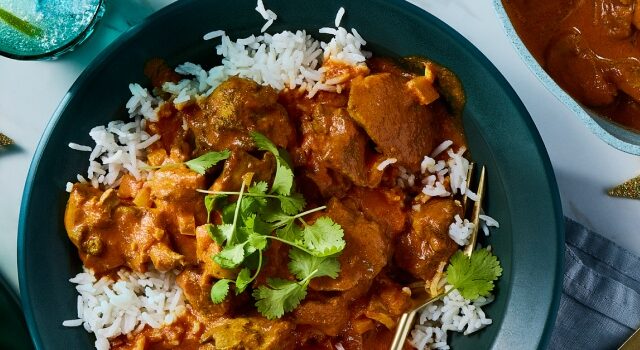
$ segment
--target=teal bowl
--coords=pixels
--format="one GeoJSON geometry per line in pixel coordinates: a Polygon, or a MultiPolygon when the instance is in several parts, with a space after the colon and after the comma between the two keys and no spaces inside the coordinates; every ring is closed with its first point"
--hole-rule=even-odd
{"type": "Polygon", "coordinates": [[[539,64],[526,47],[518,35],[509,18],[503,5],[502,0],[493,0],[493,4],[499,19],[508,37],[525,64],[532,72],[553,95],[572,111],[575,116],[593,133],[606,143],[621,151],[635,155],[640,155],[640,133],[629,130],[603,117],[592,111],[575,100],[554,81],[539,64]]]}
{"type": "MultiPolygon", "coordinates": [[[[338,8],[343,5],[347,10],[342,24],[348,28],[354,27],[370,43],[366,46],[376,54],[397,56],[422,55],[441,63],[457,73],[465,88],[467,101],[464,111],[464,125],[474,160],[488,167],[488,189],[485,210],[502,224],[482,243],[491,244],[505,271],[497,284],[496,300],[485,309],[494,324],[471,336],[451,336],[451,345],[456,349],[545,349],[555,320],[561,288],[564,234],[563,219],[557,186],[546,150],[530,116],[513,90],[492,64],[465,39],[435,17],[402,0],[332,0],[311,2],[271,0],[266,5],[278,14],[278,19],[268,31],[275,32],[287,29],[306,29],[308,33],[317,33],[319,28],[332,24],[338,8]]],[[[68,142],[89,143],[88,131],[94,126],[127,117],[124,106],[129,96],[127,87],[130,82],[149,83],[143,74],[144,62],[153,57],[164,57],[171,66],[188,60],[210,66],[217,62],[214,42],[202,41],[202,35],[212,30],[223,29],[235,39],[258,32],[264,21],[254,10],[255,1],[231,1],[190,0],[178,2],[160,11],[127,32],[96,58],[82,74],[64,97],[46,129],[34,156],[27,179],[21,208],[18,245],[18,262],[22,304],[36,349],[91,349],[95,338],[81,328],[64,328],[61,321],[76,317],[76,291],[67,280],[82,270],[75,247],[67,239],[63,224],[63,216],[66,199],[65,184],[86,168],[86,153],[69,151],[68,142]]]]}

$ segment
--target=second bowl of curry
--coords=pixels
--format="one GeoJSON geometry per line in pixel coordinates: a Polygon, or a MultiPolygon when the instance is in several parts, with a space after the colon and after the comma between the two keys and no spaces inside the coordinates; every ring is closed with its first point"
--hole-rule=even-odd
{"type": "Polygon", "coordinates": [[[527,65],[549,90],[566,105],[600,138],[614,147],[628,153],[640,155],[640,48],[636,41],[640,31],[640,4],[635,0],[599,0],[593,1],[547,0],[534,1],[524,0],[494,0],[494,6],[508,36],[527,65]]]}

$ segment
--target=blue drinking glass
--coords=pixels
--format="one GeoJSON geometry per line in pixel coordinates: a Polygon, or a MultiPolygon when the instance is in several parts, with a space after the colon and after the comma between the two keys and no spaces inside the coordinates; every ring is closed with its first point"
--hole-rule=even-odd
{"type": "Polygon", "coordinates": [[[53,59],[75,48],[90,36],[104,12],[103,0],[0,0],[0,55],[15,59],[26,60],[40,60],[53,59]]]}

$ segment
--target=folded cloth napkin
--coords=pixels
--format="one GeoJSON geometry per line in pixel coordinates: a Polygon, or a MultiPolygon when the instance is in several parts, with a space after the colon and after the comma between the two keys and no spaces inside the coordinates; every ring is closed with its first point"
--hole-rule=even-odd
{"type": "Polygon", "coordinates": [[[556,322],[549,345],[549,349],[569,349],[590,350],[617,349],[640,325],[640,258],[598,234],[589,230],[572,220],[566,218],[565,260],[563,288],[556,322]]]}

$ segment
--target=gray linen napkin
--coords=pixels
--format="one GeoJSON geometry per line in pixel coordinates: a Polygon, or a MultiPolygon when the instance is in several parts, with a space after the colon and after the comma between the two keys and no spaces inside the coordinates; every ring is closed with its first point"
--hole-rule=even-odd
{"type": "Polygon", "coordinates": [[[598,234],[569,219],[566,219],[565,258],[563,289],[555,326],[549,345],[549,349],[575,349],[584,350],[595,349],[599,350],[616,349],[640,326],[640,258],[598,234]]]}

